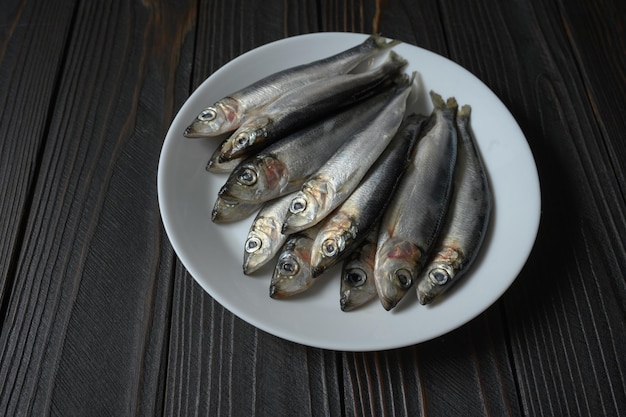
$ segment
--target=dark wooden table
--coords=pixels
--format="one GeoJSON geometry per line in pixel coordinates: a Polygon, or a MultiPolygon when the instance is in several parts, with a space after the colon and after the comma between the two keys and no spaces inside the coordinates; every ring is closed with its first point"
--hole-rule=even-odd
{"type": "Polygon", "coordinates": [[[0,0],[0,416],[177,415],[184,416],[418,416],[615,416],[626,410],[626,158],[625,2],[621,1],[480,1],[476,2],[398,1],[113,1],[109,2],[0,0]],[[437,339],[401,349],[363,353],[338,352],[306,347],[274,337],[238,319],[203,291],[178,260],[163,229],[157,199],[156,178],[160,149],[170,122],[191,92],[217,68],[250,49],[287,36],[320,31],[379,32],[453,59],[485,82],[506,104],[524,131],[537,163],[542,190],[542,218],[536,243],[526,266],[510,289],[491,307],[469,323],[437,339]]]}

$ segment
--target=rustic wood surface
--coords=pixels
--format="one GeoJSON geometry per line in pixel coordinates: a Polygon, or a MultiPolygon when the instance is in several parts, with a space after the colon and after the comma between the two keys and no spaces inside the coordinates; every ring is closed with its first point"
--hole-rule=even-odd
{"type": "Polygon", "coordinates": [[[429,1],[254,1],[232,0],[54,1],[0,0],[0,416],[459,416],[616,416],[626,410],[626,146],[626,75],[625,2],[616,0],[592,1],[533,0],[457,2],[429,1]],[[192,91],[216,69],[247,50],[287,36],[320,31],[379,32],[449,57],[479,77],[502,99],[524,131],[536,160],[542,188],[542,219],[535,247],[522,273],[500,300],[471,322],[435,340],[400,349],[365,353],[336,352],[302,346],[261,332],[224,309],[198,286],[178,260],[163,229],[157,201],[156,176],[161,145],[171,120],[192,91]]]}

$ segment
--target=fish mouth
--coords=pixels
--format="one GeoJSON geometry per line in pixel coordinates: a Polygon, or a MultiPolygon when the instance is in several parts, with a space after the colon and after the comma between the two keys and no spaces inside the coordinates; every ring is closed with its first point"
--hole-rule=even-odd
{"type": "Polygon", "coordinates": [[[184,130],[183,135],[187,138],[201,138],[207,136],[201,132],[195,127],[196,123],[194,123],[190,125],[184,130]]]}
{"type": "Polygon", "coordinates": [[[379,297],[382,305],[385,310],[388,311],[392,310],[398,303],[401,299],[397,297],[390,297],[383,295],[379,297]]]}
{"type": "Polygon", "coordinates": [[[264,265],[264,263],[262,263],[257,260],[258,256],[257,254],[246,254],[243,265],[243,272],[245,275],[249,275],[258,270],[260,267],[264,265]]]}
{"type": "Polygon", "coordinates": [[[376,282],[377,292],[381,303],[385,310],[389,311],[396,307],[399,302],[403,299],[408,290],[408,287],[403,287],[397,284],[396,276],[395,272],[388,275],[383,281],[384,283],[379,284],[378,281],[376,282]]]}
{"type": "Polygon", "coordinates": [[[232,147],[233,146],[228,143],[224,143],[224,146],[222,147],[220,155],[216,158],[219,163],[224,163],[234,159],[233,152],[234,152],[232,147]]]}
{"type": "Polygon", "coordinates": [[[322,266],[316,266],[318,267],[314,267],[311,269],[311,273],[313,278],[317,278],[318,276],[322,275],[326,268],[322,266]]]}
{"type": "Polygon", "coordinates": [[[305,283],[301,285],[281,285],[285,283],[278,281],[271,284],[269,292],[270,297],[274,299],[284,299],[301,293],[305,291],[310,287],[312,282],[305,283]]]}
{"type": "Polygon", "coordinates": [[[417,297],[420,304],[423,305],[429,304],[435,297],[434,294],[432,294],[426,291],[422,291],[421,288],[417,290],[417,297]]]}
{"type": "Polygon", "coordinates": [[[269,296],[274,299],[278,299],[283,297],[280,296],[280,292],[278,289],[276,285],[272,284],[269,289],[269,296]]]}
{"type": "Polygon", "coordinates": [[[340,307],[342,311],[349,311],[353,309],[353,304],[350,300],[346,295],[342,295],[340,299],[340,307]]]}

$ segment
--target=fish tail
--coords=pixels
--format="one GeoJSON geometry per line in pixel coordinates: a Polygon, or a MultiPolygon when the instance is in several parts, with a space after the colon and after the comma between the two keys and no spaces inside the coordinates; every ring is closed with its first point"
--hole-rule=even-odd
{"type": "Polygon", "coordinates": [[[469,119],[471,112],[471,106],[469,105],[463,105],[459,111],[457,115],[459,117],[468,117],[469,119]]]}
{"type": "Polygon", "coordinates": [[[397,63],[397,65],[401,66],[404,68],[407,64],[408,66],[408,61],[395,51],[391,50],[389,53],[390,60],[393,62],[397,63]]]}
{"type": "Polygon", "coordinates": [[[375,44],[376,48],[383,50],[389,49],[403,42],[393,39],[389,40],[378,33],[370,35],[369,39],[375,44]]]}
{"type": "Polygon", "coordinates": [[[441,109],[445,108],[445,103],[441,95],[431,90],[430,92],[430,96],[433,104],[436,109],[441,109]]]}
{"type": "Polygon", "coordinates": [[[458,105],[457,100],[453,97],[449,97],[445,102],[441,95],[431,90],[430,93],[431,99],[435,108],[435,109],[451,111],[456,112],[458,105]]]}
{"type": "Polygon", "coordinates": [[[458,107],[458,104],[455,98],[456,97],[449,97],[446,102],[446,109],[454,111],[456,111],[458,107]]]}

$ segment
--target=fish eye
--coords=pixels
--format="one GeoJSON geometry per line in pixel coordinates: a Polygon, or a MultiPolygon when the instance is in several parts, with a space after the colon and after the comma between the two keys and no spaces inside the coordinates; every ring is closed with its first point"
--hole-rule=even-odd
{"type": "Polygon", "coordinates": [[[303,212],[306,208],[307,204],[306,200],[302,197],[297,197],[292,200],[292,201],[289,209],[291,213],[296,214],[303,212]]]}
{"type": "Polygon", "coordinates": [[[291,276],[296,275],[299,270],[299,264],[295,260],[289,257],[279,260],[278,267],[280,273],[284,275],[291,276]]]}
{"type": "Polygon", "coordinates": [[[205,109],[199,114],[197,118],[201,121],[209,121],[214,120],[217,116],[217,115],[216,111],[212,108],[208,108],[206,109],[205,109]]]}
{"type": "Polygon", "coordinates": [[[358,287],[364,285],[367,279],[367,274],[361,268],[355,268],[350,270],[345,273],[343,278],[346,283],[354,287],[358,287]]]}
{"type": "Polygon", "coordinates": [[[449,273],[445,270],[440,268],[436,268],[430,272],[428,276],[433,283],[439,285],[444,285],[450,278],[449,273]]]}
{"type": "Polygon", "coordinates": [[[339,251],[339,248],[336,241],[334,241],[336,240],[331,238],[324,241],[322,245],[322,253],[327,257],[333,257],[337,255],[339,251]]]}
{"type": "Polygon", "coordinates": [[[245,251],[248,253],[253,253],[260,249],[262,246],[262,240],[257,237],[251,237],[246,241],[245,246],[245,251]]]}
{"type": "Polygon", "coordinates": [[[257,181],[257,175],[255,171],[249,168],[245,168],[237,177],[237,180],[240,184],[249,186],[254,185],[257,181]]]}
{"type": "Polygon", "coordinates": [[[250,142],[254,140],[255,136],[254,132],[241,132],[236,138],[236,143],[240,145],[245,145],[250,142]]]}
{"type": "Polygon", "coordinates": [[[412,284],[412,279],[411,275],[409,271],[405,269],[400,269],[395,272],[395,277],[397,278],[398,282],[403,289],[408,289],[412,284]]]}

